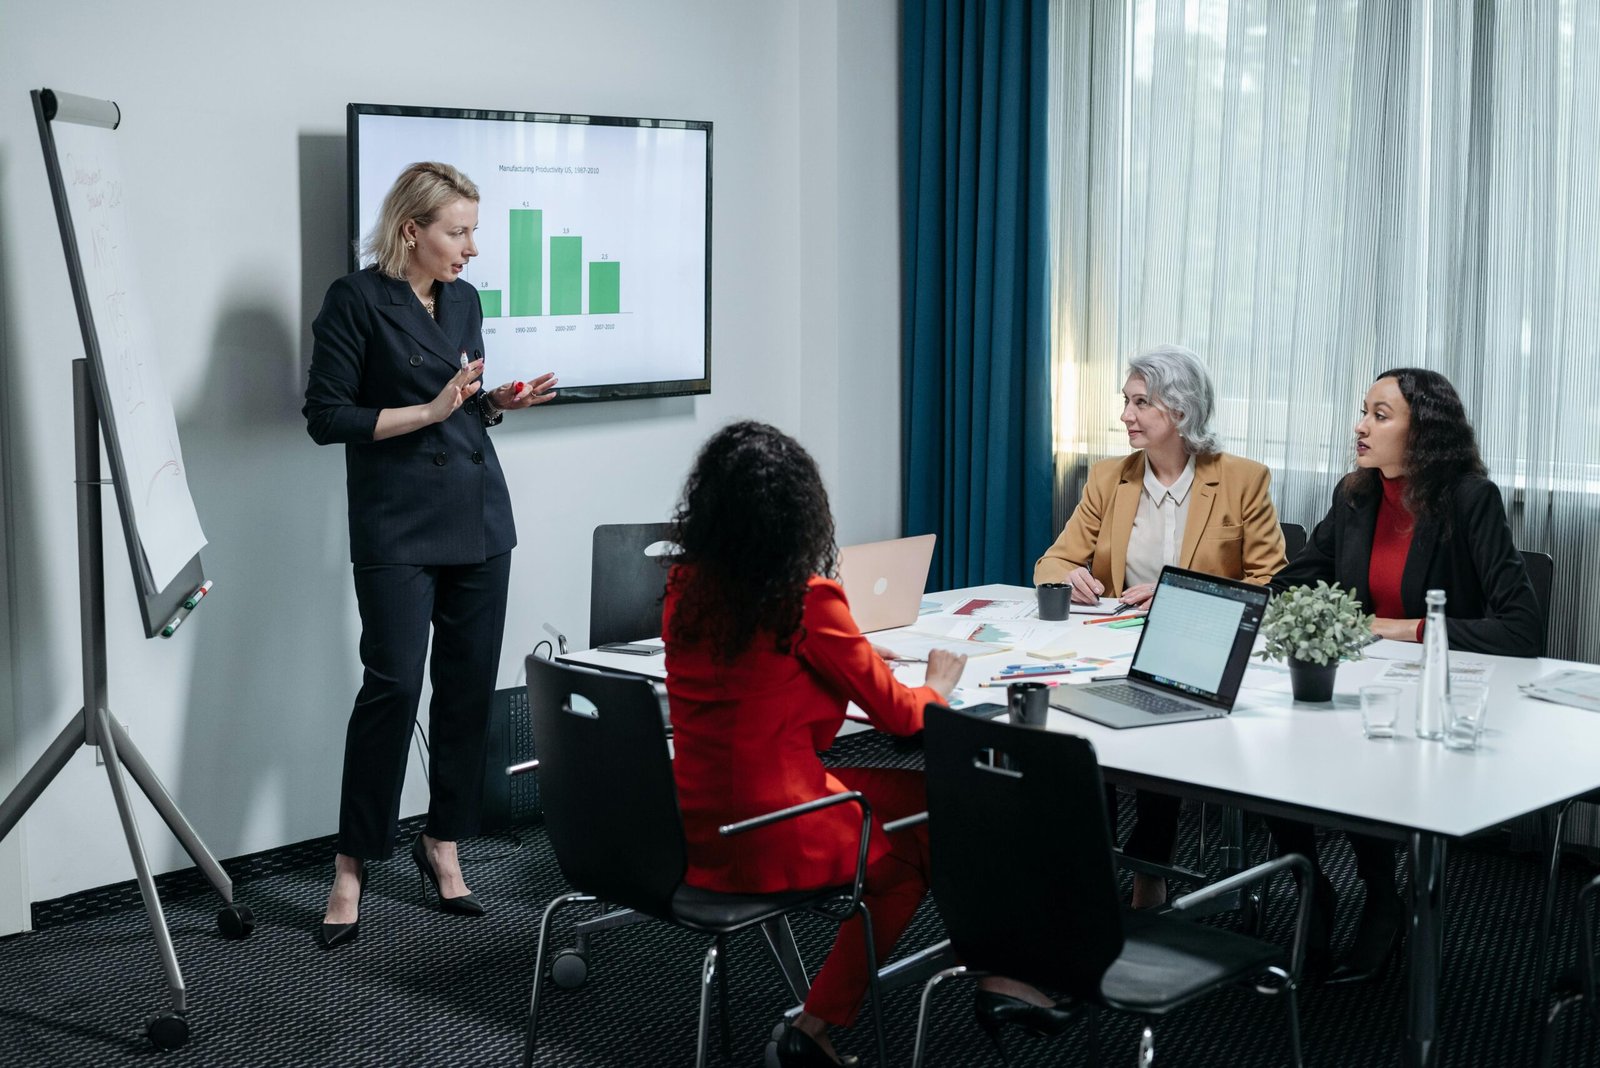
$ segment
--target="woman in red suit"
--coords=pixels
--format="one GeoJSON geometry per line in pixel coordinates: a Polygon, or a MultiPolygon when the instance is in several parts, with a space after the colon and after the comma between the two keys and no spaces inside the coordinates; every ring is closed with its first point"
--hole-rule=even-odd
{"type": "MultiPolygon", "coordinates": [[[[669,574],[663,616],[668,691],[674,735],[674,769],[689,853],[688,885],[726,892],[767,892],[847,884],[853,880],[861,818],[854,806],[838,806],[742,835],[736,843],[719,835],[718,826],[847,790],[862,791],[874,814],[864,898],[873,920],[875,951],[882,961],[911,920],[928,887],[926,827],[887,837],[881,824],[926,809],[922,775],[917,771],[824,767],[817,752],[830,747],[851,701],[881,730],[901,736],[921,730],[925,705],[945,701],[959,679],[966,658],[936,650],[930,655],[925,686],[903,686],[856,626],[837,580],[834,529],[825,490],[815,463],[799,444],[769,425],[743,421],[721,430],[704,447],[687,481],[675,521],[681,562],[669,574]]],[[[784,1066],[838,1064],[826,1026],[849,1026],[866,993],[868,978],[862,923],[857,918],[843,925],[799,1015],[777,1045],[784,1066]]]]}

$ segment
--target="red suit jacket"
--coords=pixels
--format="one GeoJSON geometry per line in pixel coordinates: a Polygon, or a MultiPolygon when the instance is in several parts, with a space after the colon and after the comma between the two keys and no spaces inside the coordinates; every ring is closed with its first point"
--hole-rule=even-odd
{"type": "MultiPolygon", "coordinates": [[[[911,688],[899,683],[854,622],[839,583],[815,576],[809,582],[800,630],[788,654],[779,653],[771,634],[758,634],[736,663],[718,664],[708,648],[675,644],[671,628],[681,583],[691,577],[677,567],[668,581],[663,613],[667,679],[675,755],[674,769],[688,849],[687,884],[725,892],[759,893],[840,885],[853,879],[861,813],[855,805],[842,805],[728,839],[718,834],[718,826],[846,790],[824,767],[816,753],[830,747],[852,701],[882,730],[902,736],[922,729],[925,704],[941,700],[930,687],[911,688]]],[[[874,825],[869,863],[888,852],[888,841],[874,825]]]]}

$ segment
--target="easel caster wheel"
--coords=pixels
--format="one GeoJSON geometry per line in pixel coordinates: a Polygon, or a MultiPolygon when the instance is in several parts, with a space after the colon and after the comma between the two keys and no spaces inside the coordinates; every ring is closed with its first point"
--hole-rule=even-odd
{"type": "Polygon", "coordinates": [[[232,940],[240,940],[249,936],[255,928],[255,921],[251,910],[245,906],[231,903],[217,912],[217,923],[219,931],[223,937],[232,940]]]}
{"type": "Polygon", "coordinates": [[[151,1043],[159,1050],[172,1050],[184,1045],[189,1038],[189,1026],[185,1018],[179,1013],[168,1011],[150,1017],[146,1023],[146,1034],[151,1043]]]}
{"type": "Polygon", "coordinates": [[[551,963],[551,978],[560,989],[576,989],[586,981],[588,969],[587,956],[583,951],[573,948],[567,948],[556,954],[551,963]]]}

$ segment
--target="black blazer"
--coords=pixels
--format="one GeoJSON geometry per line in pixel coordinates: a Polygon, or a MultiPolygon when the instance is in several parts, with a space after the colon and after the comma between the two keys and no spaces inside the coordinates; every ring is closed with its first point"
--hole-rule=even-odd
{"type": "MultiPolygon", "coordinates": [[[[1514,545],[1498,488],[1486,478],[1465,478],[1455,493],[1451,536],[1443,539],[1436,524],[1418,521],[1402,575],[1401,596],[1407,619],[1426,616],[1425,594],[1428,589],[1445,589],[1449,642],[1452,649],[1531,658],[1542,653],[1544,621],[1521,555],[1514,545]]],[[[1353,503],[1336,489],[1330,511],[1316,527],[1302,552],[1272,579],[1271,588],[1281,590],[1325,580],[1355,590],[1366,611],[1373,611],[1369,580],[1370,560],[1380,494],[1353,503]]]]}
{"type": "Polygon", "coordinates": [[[372,439],[379,410],[430,402],[459,368],[462,352],[472,360],[482,356],[482,309],[473,287],[461,279],[441,287],[437,322],[426,313],[407,283],[370,268],[339,278],[330,287],[313,326],[314,346],[303,410],[310,436],[319,444],[345,444],[351,560],[357,564],[445,565],[478,563],[509,550],[517,543],[508,490],[476,395],[443,422],[379,442],[372,439]]]}

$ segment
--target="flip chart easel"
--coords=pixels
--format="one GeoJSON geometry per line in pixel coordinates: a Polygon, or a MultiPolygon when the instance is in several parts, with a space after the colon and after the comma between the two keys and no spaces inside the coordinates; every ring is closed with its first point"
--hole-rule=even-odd
{"type": "Polygon", "coordinates": [[[75,469],[84,705],[0,805],[0,838],[6,836],[82,745],[99,748],[167,982],[170,1006],[146,1020],[146,1035],[158,1049],[172,1049],[187,1041],[189,1031],[185,988],[133,811],[124,768],[226,903],[216,918],[222,936],[239,940],[249,935],[255,924],[249,909],[234,902],[231,879],[205,846],[108,707],[102,523],[101,428],[105,427],[107,454],[118,477],[115,481],[147,635],[154,638],[164,617],[179,608],[204,577],[197,554],[164,584],[150,581],[150,568],[138,540],[137,518],[131,509],[113,420],[109,418],[105,374],[96,372],[102,353],[73,228],[73,220],[51,131],[52,120],[116,129],[121,115],[115,103],[37,89],[32,95],[87,355],[72,362],[75,442],[75,469]]]}

